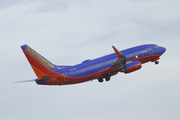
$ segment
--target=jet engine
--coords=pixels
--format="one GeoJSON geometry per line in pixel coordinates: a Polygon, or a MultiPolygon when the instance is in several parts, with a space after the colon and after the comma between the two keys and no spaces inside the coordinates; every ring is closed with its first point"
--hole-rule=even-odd
{"type": "Polygon", "coordinates": [[[125,68],[126,69],[122,72],[127,73],[133,72],[140,69],[141,67],[141,62],[139,61],[131,61],[133,62],[126,63],[125,68]]]}

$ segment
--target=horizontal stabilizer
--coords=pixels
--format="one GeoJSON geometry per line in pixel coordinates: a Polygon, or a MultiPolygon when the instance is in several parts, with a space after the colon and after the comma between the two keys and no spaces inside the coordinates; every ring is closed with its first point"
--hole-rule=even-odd
{"type": "Polygon", "coordinates": [[[14,82],[14,83],[18,83],[31,82],[35,82],[35,79],[31,79],[33,80],[29,80],[19,81],[14,82]]]}
{"type": "Polygon", "coordinates": [[[48,80],[52,78],[52,76],[48,75],[46,75],[42,77],[39,81],[44,81],[48,80]]]}

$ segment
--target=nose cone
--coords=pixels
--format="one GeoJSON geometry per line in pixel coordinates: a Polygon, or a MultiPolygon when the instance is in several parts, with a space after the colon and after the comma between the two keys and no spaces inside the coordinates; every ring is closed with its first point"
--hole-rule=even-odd
{"type": "Polygon", "coordinates": [[[160,51],[161,55],[166,51],[166,48],[162,47],[160,47],[160,51]]]}

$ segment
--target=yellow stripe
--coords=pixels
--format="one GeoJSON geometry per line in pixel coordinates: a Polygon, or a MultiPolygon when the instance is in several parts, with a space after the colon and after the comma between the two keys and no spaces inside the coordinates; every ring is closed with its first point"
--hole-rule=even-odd
{"type": "Polygon", "coordinates": [[[47,67],[39,61],[32,56],[32,55],[27,52],[23,50],[25,52],[29,55],[34,59],[47,68],[51,71],[53,72],[55,71],[53,71],[47,67]]]}

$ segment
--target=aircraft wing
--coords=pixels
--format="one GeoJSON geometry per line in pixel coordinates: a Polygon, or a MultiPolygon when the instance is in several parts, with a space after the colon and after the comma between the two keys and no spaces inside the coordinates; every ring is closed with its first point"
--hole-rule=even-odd
{"type": "Polygon", "coordinates": [[[123,70],[124,65],[125,67],[126,61],[126,57],[121,53],[113,46],[112,46],[114,50],[118,57],[117,61],[109,68],[101,74],[101,77],[110,76],[111,74],[119,72],[122,68],[123,70]]]}

